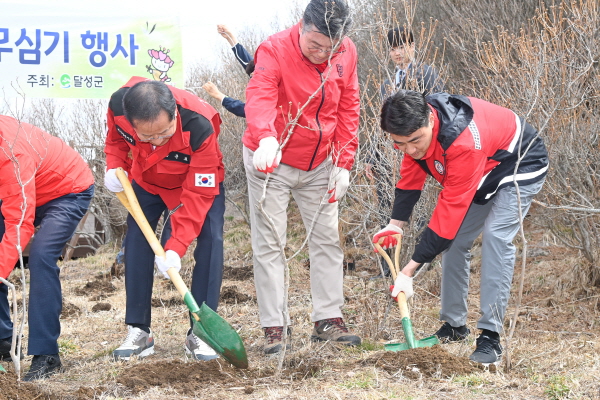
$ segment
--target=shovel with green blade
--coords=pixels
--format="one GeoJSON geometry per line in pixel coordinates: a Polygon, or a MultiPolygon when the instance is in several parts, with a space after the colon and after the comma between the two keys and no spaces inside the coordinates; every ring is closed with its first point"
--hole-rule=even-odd
{"type": "MultiPolygon", "coordinates": [[[[199,307],[180,275],[173,267],[166,271],[171,280],[181,295],[194,320],[193,327],[193,333],[201,339],[235,367],[243,369],[248,368],[248,360],[244,345],[239,335],[232,326],[204,303],[199,307]]],[[[145,216],[138,202],[132,187],[126,175],[122,169],[118,168],[116,174],[125,191],[117,193],[117,197],[130,213],[137,223],[156,255],[160,257],[165,257],[165,252],[145,216]]]]}
{"type": "MultiPolygon", "coordinates": [[[[404,292],[400,292],[397,297],[398,304],[402,320],[401,319],[404,334],[406,339],[406,343],[401,343],[387,344],[384,346],[385,350],[394,351],[399,351],[424,347],[430,347],[436,344],[440,344],[438,339],[435,335],[420,340],[416,340],[414,335],[412,323],[408,309],[406,297],[404,292]]],[[[378,243],[373,244],[379,253],[387,262],[392,275],[393,280],[395,281],[397,276],[400,272],[399,266],[401,235],[394,235],[397,241],[395,252],[394,263],[378,243]]]]}

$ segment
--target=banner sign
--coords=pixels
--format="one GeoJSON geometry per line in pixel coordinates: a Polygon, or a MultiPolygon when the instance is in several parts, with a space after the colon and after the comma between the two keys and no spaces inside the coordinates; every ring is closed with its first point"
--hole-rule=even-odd
{"type": "Polygon", "coordinates": [[[28,16],[24,15],[0,19],[0,87],[7,91],[14,85],[28,97],[63,98],[109,98],[111,94],[124,84],[133,76],[140,76],[164,82],[177,87],[184,87],[184,74],[180,25],[176,17],[166,17],[152,21],[143,19],[116,17],[78,17],[72,16],[58,17],[28,16]]]}

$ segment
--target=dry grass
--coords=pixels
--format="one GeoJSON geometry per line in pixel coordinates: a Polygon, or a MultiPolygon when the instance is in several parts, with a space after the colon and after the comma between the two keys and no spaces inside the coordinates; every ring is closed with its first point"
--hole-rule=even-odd
{"type": "MultiPolygon", "coordinates": [[[[381,368],[360,362],[382,350],[382,344],[389,340],[404,341],[398,311],[387,301],[387,282],[368,280],[367,275],[374,274],[375,258],[366,244],[352,250],[354,256],[362,253],[354,271],[345,277],[346,320],[352,330],[362,336],[364,344],[356,349],[338,348],[330,344],[313,344],[309,340],[311,330],[308,270],[302,259],[291,261],[290,313],[293,320],[293,350],[288,353],[284,370],[278,379],[274,377],[278,358],[262,355],[262,332],[259,325],[252,279],[224,281],[223,286],[235,286],[237,291],[251,297],[248,301],[236,304],[221,303],[219,311],[240,333],[246,345],[250,361],[250,371],[229,371],[224,379],[201,385],[194,398],[303,399],[427,399],[450,398],[471,399],[490,398],[523,399],[600,398],[600,310],[598,306],[599,293],[578,297],[570,283],[573,268],[564,269],[581,261],[581,257],[567,249],[548,244],[543,231],[530,228],[530,256],[523,303],[514,340],[509,345],[513,366],[509,371],[504,366],[495,372],[480,372],[462,376],[408,378],[402,371],[392,374],[381,368]]],[[[139,385],[134,390],[117,382],[131,366],[150,368],[154,364],[187,360],[182,349],[187,326],[187,312],[182,303],[172,300],[178,296],[170,282],[156,279],[153,297],[162,300],[163,305],[153,308],[153,328],[156,338],[156,354],[144,360],[115,364],[108,355],[124,338],[126,331],[124,324],[125,302],[123,278],[112,278],[116,291],[100,301],[112,304],[111,311],[92,312],[94,293],[82,295],[81,287],[110,270],[115,255],[113,250],[89,258],[65,263],[61,269],[65,301],[81,309],[80,315],[62,319],[62,334],[59,340],[65,372],[36,385],[43,398],[66,399],[177,399],[194,397],[181,394],[181,384],[174,380],[166,386],[139,385]]],[[[412,306],[412,317],[417,338],[428,336],[437,329],[439,266],[435,265],[431,271],[421,276],[412,306]]],[[[246,250],[250,231],[241,219],[229,220],[225,232],[236,232],[226,236],[226,269],[251,266],[251,256],[246,250]]],[[[474,332],[478,306],[478,259],[476,255],[473,265],[469,325],[474,332]]],[[[472,334],[467,343],[446,345],[444,349],[454,356],[468,357],[473,348],[475,338],[472,334]]],[[[295,224],[289,236],[289,246],[295,250],[303,235],[302,224],[295,224]]],[[[184,276],[189,274],[191,258],[185,258],[184,276]]],[[[23,362],[26,369],[30,361],[28,356],[23,362]]]]}

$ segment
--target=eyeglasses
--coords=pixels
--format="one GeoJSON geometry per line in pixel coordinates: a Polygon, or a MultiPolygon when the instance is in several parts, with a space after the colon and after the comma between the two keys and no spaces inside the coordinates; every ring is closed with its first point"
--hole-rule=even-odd
{"type": "Polygon", "coordinates": [[[307,47],[308,50],[314,53],[319,53],[319,54],[323,53],[328,54],[340,54],[343,52],[341,51],[333,51],[333,49],[326,50],[319,47],[309,47],[311,46],[307,47]]]}
{"type": "Polygon", "coordinates": [[[169,135],[157,136],[151,136],[149,137],[145,135],[141,135],[138,133],[137,135],[140,142],[150,142],[156,140],[168,139],[175,135],[174,134],[174,133],[169,135]]]}

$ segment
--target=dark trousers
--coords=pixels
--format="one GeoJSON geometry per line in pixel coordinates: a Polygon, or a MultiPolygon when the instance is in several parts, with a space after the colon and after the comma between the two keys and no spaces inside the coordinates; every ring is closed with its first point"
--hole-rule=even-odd
{"type": "MultiPolygon", "coordinates": [[[[28,317],[29,328],[28,355],[58,354],[57,340],[60,334],[60,324],[59,319],[62,309],[62,300],[61,285],[59,277],[60,271],[57,262],[66,244],[72,237],[80,221],[87,211],[94,192],[94,184],[83,192],[65,195],[36,208],[34,225],[40,227],[32,239],[29,254],[30,285],[29,290],[28,317]]],[[[11,337],[13,326],[10,316],[9,304],[7,299],[8,287],[0,283],[0,339],[11,337]]],[[[4,217],[0,212],[0,239],[5,231],[4,217]]]]}
{"type": "MultiPolygon", "coordinates": [[[[213,204],[208,212],[201,231],[197,239],[197,243],[194,253],[195,264],[192,277],[191,293],[200,306],[204,301],[213,310],[217,310],[223,273],[223,234],[225,203],[224,187],[221,182],[219,195],[215,197],[213,204]]],[[[128,228],[125,240],[125,264],[126,314],[125,323],[129,325],[134,324],[151,326],[151,302],[154,273],[154,253],[134,219],[129,215],[127,220],[128,228]]],[[[134,181],[132,186],[142,209],[151,227],[155,230],[162,213],[166,210],[166,205],[158,195],[153,195],[142,188],[134,181]]],[[[164,230],[162,239],[163,245],[170,236],[171,232],[170,220],[168,220],[164,230]]]]}

